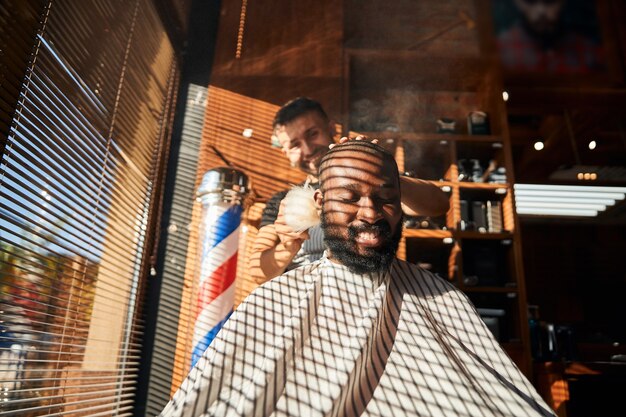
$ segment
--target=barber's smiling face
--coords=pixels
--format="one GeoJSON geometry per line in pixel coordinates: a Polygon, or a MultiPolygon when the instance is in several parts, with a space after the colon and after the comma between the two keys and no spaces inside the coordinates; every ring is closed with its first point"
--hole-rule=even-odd
{"type": "Polygon", "coordinates": [[[321,172],[322,187],[316,194],[316,202],[322,207],[322,225],[330,259],[344,264],[359,273],[376,271],[388,267],[395,255],[402,230],[401,223],[402,215],[397,167],[390,161],[384,161],[380,155],[347,149],[336,153],[321,172]]]}
{"type": "Polygon", "coordinates": [[[331,126],[321,115],[314,111],[309,111],[296,118],[282,126],[278,126],[275,133],[277,138],[281,145],[283,152],[289,160],[292,167],[297,167],[309,174],[317,175],[317,170],[320,160],[328,150],[328,146],[332,143],[331,126]]]}

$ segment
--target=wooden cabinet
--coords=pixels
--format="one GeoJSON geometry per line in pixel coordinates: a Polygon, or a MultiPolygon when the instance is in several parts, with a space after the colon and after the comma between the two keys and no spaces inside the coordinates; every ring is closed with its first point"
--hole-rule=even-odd
{"type": "MultiPolygon", "coordinates": [[[[360,133],[376,139],[395,154],[400,170],[405,175],[431,180],[450,196],[450,209],[446,215],[436,218],[406,217],[404,237],[398,255],[434,272],[463,290],[476,306],[487,324],[513,359],[528,376],[531,372],[526,300],[521,254],[521,245],[514,205],[511,150],[498,61],[490,54],[481,52],[484,48],[474,47],[471,53],[454,54],[444,50],[427,52],[381,46],[376,49],[346,47],[344,51],[343,104],[345,118],[342,125],[343,135],[360,133]],[[471,128],[468,123],[468,115],[476,110],[488,115],[488,131],[471,128]]],[[[360,44],[354,29],[348,44],[360,44]]],[[[348,30],[360,25],[347,23],[348,30]]],[[[479,36],[474,33],[472,37],[477,44],[479,36]]]]}

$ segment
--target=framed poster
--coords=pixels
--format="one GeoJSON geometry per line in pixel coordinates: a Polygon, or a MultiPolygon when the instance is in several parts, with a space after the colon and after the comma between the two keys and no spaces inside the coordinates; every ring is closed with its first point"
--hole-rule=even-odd
{"type": "Polygon", "coordinates": [[[518,73],[566,74],[587,74],[600,73],[606,70],[605,51],[598,22],[595,0],[492,0],[492,4],[496,42],[503,67],[507,71],[518,73]]]}

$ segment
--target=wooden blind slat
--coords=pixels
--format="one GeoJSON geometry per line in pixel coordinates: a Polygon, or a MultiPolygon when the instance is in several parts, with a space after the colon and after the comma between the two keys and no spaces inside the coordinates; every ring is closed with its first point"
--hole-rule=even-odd
{"type": "Polygon", "coordinates": [[[0,135],[2,156],[0,170],[0,387],[3,391],[0,414],[28,415],[131,415],[144,329],[139,313],[142,301],[139,297],[148,257],[153,209],[159,184],[166,121],[170,121],[172,84],[177,72],[173,50],[150,0],[87,0],[79,2],[25,1],[10,0],[0,6],[0,135]]]}

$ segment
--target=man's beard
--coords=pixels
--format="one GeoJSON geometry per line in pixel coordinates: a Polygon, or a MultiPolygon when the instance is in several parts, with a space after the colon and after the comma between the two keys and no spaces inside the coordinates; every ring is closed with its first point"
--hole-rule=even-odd
{"type": "Polygon", "coordinates": [[[324,234],[324,243],[331,253],[333,258],[343,264],[351,271],[358,274],[377,272],[384,272],[389,268],[395,256],[402,233],[402,221],[399,222],[396,231],[392,234],[390,224],[383,220],[379,221],[373,225],[347,226],[348,232],[348,240],[341,236],[340,231],[346,226],[338,226],[327,223],[325,211],[322,207],[321,220],[321,227],[324,234]],[[385,244],[374,248],[366,248],[362,255],[357,252],[357,245],[355,239],[359,232],[364,232],[369,231],[379,234],[385,241],[385,244]]]}

